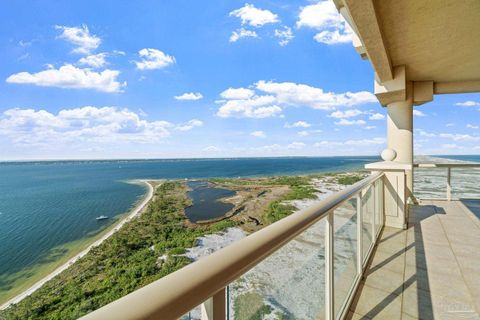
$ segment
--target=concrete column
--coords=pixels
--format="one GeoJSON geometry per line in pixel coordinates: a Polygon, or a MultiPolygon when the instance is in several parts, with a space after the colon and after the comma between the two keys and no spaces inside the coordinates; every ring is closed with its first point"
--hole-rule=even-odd
{"type": "MultiPolygon", "coordinates": [[[[388,148],[396,151],[397,155],[393,162],[409,164],[413,164],[413,93],[412,82],[406,82],[406,100],[393,102],[387,105],[388,110],[387,129],[387,140],[388,148]]],[[[410,198],[413,194],[413,174],[412,170],[408,170],[406,174],[406,187],[407,198],[410,198]]]]}

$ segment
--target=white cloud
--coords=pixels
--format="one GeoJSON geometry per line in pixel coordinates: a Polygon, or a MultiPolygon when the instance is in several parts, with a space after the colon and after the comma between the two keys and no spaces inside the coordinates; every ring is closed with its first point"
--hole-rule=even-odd
{"type": "Polygon", "coordinates": [[[139,108],[138,110],[138,114],[143,117],[147,117],[148,115],[143,109],[139,108]]]}
{"type": "Polygon", "coordinates": [[[290,143],[287,147],[287,149],[300,149],[305,147],[306,145],[305,143],[301,142],[294,142],[290,143]]]}
{"type": "Polygon", "coordinates": [[[255,92],[253,90],[244,88],[229,88],[220,94],[222,98],[234,100],[248,99],[254,96],[255,92]]]}
{"type": "Polygon", "coordinates": [[[376,114],[372,114],[369,118],[369,120],[381,120],[385,119],[385,116],[383,114],[379,113],[374,113],[376,114]]]}
{"type": "Polygon", "coordinates": [[[148,70],[161,69],[170,66],[176,62],[174,57],[166,54],[158,49],[145,48],[138,51],[139,57],[143,60],[139,61],[134,61],[138,70],[148,70]]]}
{"type": "Polygon", "coordinates": [[[247,4],[240,8],[233,11],[228,15],[240,18],[242,25],[246,24],[255,27],[260,27],[266,24],[279,22],[278,16],[270,11],[256,8],[253,4],[247,4]]]}
{"type": "Polygon", "coordinates": [[[352,41],[352,34],[350,28],[346,26],[344,31],[338,30],[332,30],[334,31],[326,30],[322,31],[316,34],[315,34],[314,38],[317,42],[327,44],[331,44],[348,43],[352,41]]]}
{"type": "Polygon", "coordinates": [[[314,144],[314,147],[324,147],[339,146],[343,144],[340,142],[334,141],[330,141],[324,140],[319,142],[318,142],[314,144]]]}
{"type": "Polygon", "coordinates": [[[272,96],[255,96],[248,99],[242,99],[228,100],[218,109],[217,116],[224,118],[232,117],[243,118],[265,118],[280,115],[283,109],[274,104],[276,99],[272,96]]]}
{"type": "Polygon", "coordinates": [[[193,101],[202,99],[203,97],[203,95],[202,94],[197,92],[198,93],[189,92],[191,93],[185,93],[181,95],[173,97],[177,100],[193,100],[193,101]]]}
{"type": "Polygon", "coordinates": [[[209,147],[205,147],[203,150],[203,151],[208,152],[218,152],[222,150],[218,147],[214,146],[207,146],[209,147]]]}
{"type": "Polygon", "coordinates": [[[329,141],[325,140],[318,142],[313,145],[316,147],[332,147],[345,146],[343,145],[350,146],[369,146],[382,145],[386,143],[386,139],[382,137],[374,137],[376,138],[366,139],[354,139],[343,141],[329,141]]]}
{"type": "Polygon", "coordinates": [[[441,133],[440,135],[439,133],[439,137],[452,140],[455,141],[480,141],[480,137],[478,136],[474,136],[467,134],[459,134],[445,133],[441,133]]]}
{"type": "Polygon", "coordinates": [[[311,127],[311,124],[305,121],[298,121],[294,123],[293,124],[285,123],[284,127],[287,128],[307,128],[311,127]]]}
{"type": "Polygon", "coordinates": [[[21,61],[27,59],[30,55],[28,52],[22,55],[17,58],[17,61],[21,61]]]}
{"type": "Polygon", "coordinates": [[[275,29],[274,34],[279,40],[279,42],[280,46],[284,46],[286,45],[294,38],[293,33],[290,27],[286,26],[285,25],[283,29],[275,29]]]}
{"type": "Polygon", "coordinates": [[[196,127],[200,127],[203,126],[203,122],[197,119],[193,119],[185,123],[177,125],[175,128],[176,130],[183,131],[188,131],[196,127]]]}
{"type": "Polygon", "coordinates": [[[235,42],[241,39],[242,38],[258,38],[258,34],[254,31],[243,29],[245,28],[241,28],[232,32],[232,33],[229,39],[229,42],[235,42]]]}
{"type": "Polygon", "coordinates": [[[473,101],[469,100],[470,101],[461,102],[454,104],[457,106],[467,107],[471,107],[480,106],[480,102],[473,101]]]}
{"type": "Polygon", "coordinates": [[[64,39],[78,47],[73,50],[74,53],[84,54],[88,54],[92,51],[99,47],[101,43],[101,39],[95,35],[90,34],[88,27],[85,25],[77,27],[55,26],[55,28],[62,31],[61,35],[58,36],[58,38],[64,39]]]}
{"type": "Polygon", "coordinates": [[[463,149],[463,147],[456,144],[442,144],[442,148],[447,149],[463,149]]]}
{"type": "Polygon", "coordinates": [[[419,117],[425,117],[426,115],[426,114],[419,110],[414,109],[413,111],[413,115],[419,117]]]}
{"type": "Polygon", "coordinates": [[[479,129],[479,126],[477,125],[467,124],[466,127],[472,129],[479,129]]]}
{"type": "Polygon", "coordinates": [[[364,113],[364,112],[361,111],[357,109],[350,109],[352,110],[340,111],[336,111],[330,114],[329,117],[340,119],[344,118],[348,118],[355,117],[364,113]]]}
{"type": "Polygon", "coordinates": [[[250,133],[252,134],[251,135],[258,138],[265,138],[266,136],[266,134],[262,131],[254,131],[250,133]]]}
{"type": "Polygon", "coordinates": [[[24,48],[29,47],[32,45],[33,41],[32,39],[32,41],[28,41],[20,40],[18,43],[19,46],[24,48]]]}
{"type": "Polygon", "coordinates": [[[363,120],[354,120],[340,119],[340,121],[334,123],[337,125],[345,126],[358,125],[364,125],[367,123],[363,120]]]}
{"type": "Polygon", "coordinates": [[[297,132],[298,135],[302,137],[308,136],[310,133],[308,131],[304,130],[305,131],[301,131],[297,132]]]}
{"type": "Polygon", "coordinates": [[[362,146],[377,145],[381,145],[386,143],[386,139],[381,137],[375,137],[377,138],[367,139],[358,139],[348,140],[343,143],[347,145],[362,146]]]}
{"type": "Polygon", "coordinates": [[[221,93],[221,96],[227,100],[216,101],[222,104],[216,114],[221,117],[253,117],[257,118],[275,116],[281,116],[282,108],[292,106],[296,107],[307,106],[316,109],[329,110],[335,107],[344,106],[354,106],[377,101],[374,95],[369,92],[364,91],[354,93],[350,92],[337,94],[332,92],[324,92],[321,88],[317,88],[302,84],[298,84],[290,82],[277,83],[270,81],[264,81],[262,80],[253,85],[258,92],[257,95],[254,90],[242,88],[238,89],[228,89],[221,93]]]}
{"type": "Polygon", "coordinates": [[[280,104],[288,106],[308,106],[314,109],[328,110],[338,106],[354,106],[369,103],[378,102],[372,93],[366,91],[362,91],[354,93],[350,92],[342,93],[324,92],[323,89],[303,84],[299,84],[291,82],[286,82],[278,83],[271,81],[267,81],[261,80],[255,84],[257,89],[266,93],[275,95],[277,101],[280,104]]]}
{"type": "Polygon", "coordinates": [[[364,129],[367,130],[371,130],[376,128],[376,126],[365,126],[364,129]]]}
{"type": "Polygon", "coordinates": [[[328,44],[348,43],[352,41],[352,31],[343,18],[338,12],[333,2],[331,1],[321,1],[312,5],[308,5],[302,8],[296,24],[297,28],[306,27],[312,28],[319,31],[313,38],[318,42],[328,44]]]}
{"type": "Polygon", "coordinates": [[[103,67],[106,63],[106,59],[105,59],[107,55],[106,53],[99,53],[97,54],[89,55],[85,57],[83,57],[77,62],[81,65],[86,65],[91,67],[98,68],[103,67]]]}
{"type": "Polygon", "coordinates": [[[447,122],[446,127],[451,127],[455,126],[455,123],[448,123],[447,122]]]}
{"type": "Polygon", "coordinates": [[[120,73],[119,71],[107,69],[100,72],[96,72],[86,68],[87,69],[78,68],[70,64],[67,64],[57,69],[50,66],[49,69],[37,73],[21,72],[10,76],[5,80],[9,83],[26,84],[32,84],[37,86],[66,88],[85,89],[92,89],[104,92],[121,92],[122,88],[126,86],[126,82],[122,83],[118,82],[117,78],[120,73]]]}
{"type": "Polygon", "coordinates": [[[173,125],[166,121],[149,121],[141,119],[138,114],[132,111],[115,107],[100,107],[87,106],[73,109],[64,109],[55,114],[44,110],[24,109],[15,108],[6,110],[0,116],[0,134],[7,137],[16,145],[58,145],[62,144],[75,145],[83,143],[90,145],[97,143],[112,144],[129,142],[146,144],[157,143],[163,140],[171,134],[169,130],[173,125]]]}
{"type": "Polygon", "coordinates": [[[436,134],[428,132],[422,129],[414,129],[414,133],[418,134],[419,136],[426,137],[435,137],[436,135],[436,134]]]}

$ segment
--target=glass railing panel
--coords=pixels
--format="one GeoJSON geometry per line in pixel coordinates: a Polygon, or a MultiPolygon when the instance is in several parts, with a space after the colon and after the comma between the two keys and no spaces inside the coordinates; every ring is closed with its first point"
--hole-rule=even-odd
{"type": "Polygon", "coordinates": [[[242,320],[253,319],[325,319],[325,250],[324,242],[325,234],[325,218],[310,227],[283,247],[256,266],[230,285],[227,292],[228,300],[228,319],[242,320]]]}
{"type": "Polygon", "coordinates": [[[202,312],[201,305],[198,306],[187,313],[180,318],[180,320],[202,320],[202,312]]]}
{"type": "MultiPolygon", "coordinates": [[[[448,171],[448,167],[442,167],[440,168],[415,168],[414,175],[414,193],[417,198],[422,199],[444,199],[448,198],[447,191],[448,171]]],[[[480,198],[480,184],[477,183],[480,178],[480,168],[474,167],[455,167],[455,163],[451,166],[450,173],[451,199],[476,199],[480,198]]]]}
{"type": "Polygon", "coordinates": [[[383,225],[384,206],[383,199],[383,180],[379,178],[374,185],[375,195],[375,209],[374,213],[375,221],[375,234],[376,236],[381,229],[383,225]]]}
{"type": "MultiPolygon", "coordinates": [[[[451,168],[451,179],[452,195],[452,199],[480,199],[480,168],[451,168]]],[[[442,190],[445,190],[445,186],[442,190]]]]}
{"type": "Polygon", "coordinates": [[[375,204],[374,191],[373,186],[371,186],[362,192],[361,200],[362,206],[362,261],[365,261],[366,257],[373,243],[373,221],[375,210],[375,204]]]}
{"type": "Polygon", "coordinates": [[[357,199],[354,197],[343,203],[334,210],[333,220],[334,232],[333,240],[334,268],[334,314],[336,318],[346,302],[350,294],[358,273],[357,268],[357,214],[357,199]]]}
{"type": "Polygon", "coordinates": [[[419,198],[430,199],[445,199],[446,197],[447,168],[414,168],[414,195],[419,198]]]}

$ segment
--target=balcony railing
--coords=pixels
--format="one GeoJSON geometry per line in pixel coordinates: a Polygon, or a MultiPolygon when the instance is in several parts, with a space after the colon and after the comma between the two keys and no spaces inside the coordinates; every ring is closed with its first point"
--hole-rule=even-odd
{"type": "Polygon", "coordinates": [[[416,196],[423,199],[447,200],[447,201],[470,198],[477,198],[480,193],[480,186],[478,183],[480,176],[480,164],[476,163],[419,163],[414,165],[416,173],[417,180],[414,186],[416,196]],[[445,197],[439,196],[442,191],[441,185],[445,186],[445,197]]]}
{"type": "MultiPolygon", "coordinates": [[[[384,178],[384,174],[380,172],[320,201],[312,206],[289,216],[228,246],[87,315],[83,319],[188,319],[191,310],[201,305],[201,319],[238,319],[249,318],[246,314],[260,312],[264,309],[241,311],[242,305],[250,309],[267,296],[274,297],[284,312],[297,318],[340,319],[345,317],[381,229],[384,224],[384,178]],[[242,304],[237,301],[247,297],[242,304]],[[256,284],[256,279],[264,282],[256,284]],[[253,304],[252,297],[257,297],[253,304]]],[[[258,304],[271,310],[274,303],[267,301],[258,304]]]]}

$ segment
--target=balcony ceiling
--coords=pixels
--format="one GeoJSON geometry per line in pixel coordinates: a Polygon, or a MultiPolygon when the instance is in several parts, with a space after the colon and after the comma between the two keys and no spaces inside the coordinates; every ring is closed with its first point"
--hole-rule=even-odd
{"type": "Polygon", "coordinates": [[[356,45],[358,51],[370,60],[380,81],[392,80],[394,66],[406,65],[407,80],[458,83],[472,81],[480,83],[480,0],[334,0],[337,7],[354,29],[360,41],[356,45]]]}
{"type": "Polygon", "coordinates": [[[414,81],[431,80],[437,82],[446,82],[476,80],[480,80],[480,1],[476,0],[375,0],[375,8],[387,50],[393,66],[407,65],[407,78],[414,81]]]}

